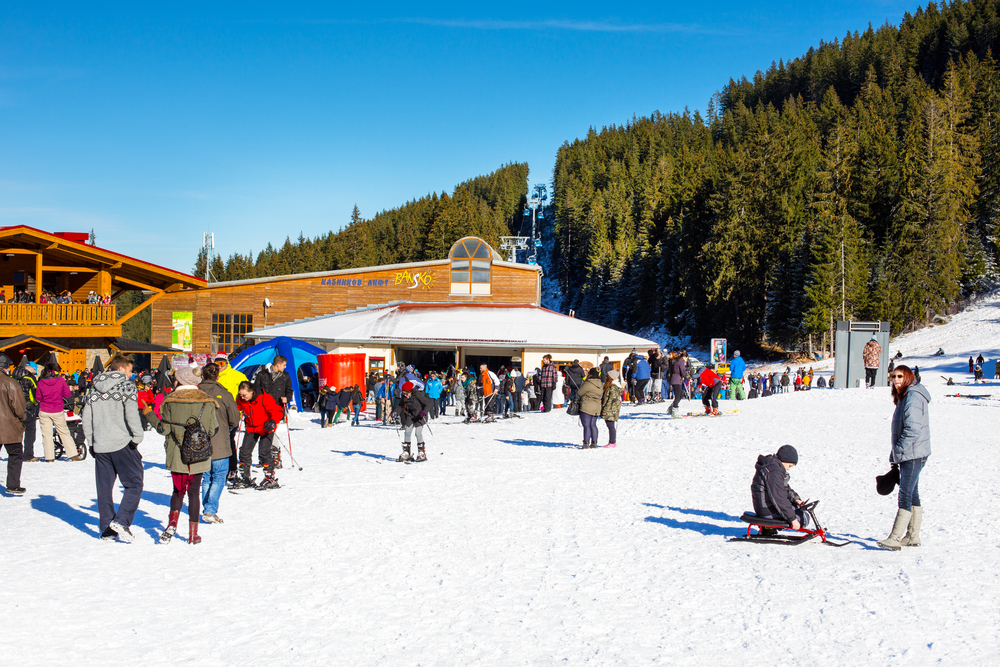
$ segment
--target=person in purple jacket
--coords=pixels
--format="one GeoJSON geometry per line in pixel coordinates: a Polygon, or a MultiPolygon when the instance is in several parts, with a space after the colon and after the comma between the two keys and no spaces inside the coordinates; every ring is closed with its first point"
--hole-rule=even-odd
{"type": "Polygon", "coordinates": [[[64,400],[73,395],[66,381],[61,374],[61,368],[57,362],[51,362],[46,365],[36,390],[36,398],[39,404],[39,415],[38,420],[42,435],[45,460],[51,462],[55,460],[53,429],[57,431],[66,453],[73,462],[83,460],[76,448],[76,444],[67,426],[64,410],[64,400]]]}

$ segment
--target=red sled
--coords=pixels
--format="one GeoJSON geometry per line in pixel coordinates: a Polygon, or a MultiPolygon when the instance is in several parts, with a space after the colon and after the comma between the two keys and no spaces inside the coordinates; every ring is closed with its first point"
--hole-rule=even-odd
{"type": "Polygon", "coordinates": [[[808,512],[812,520],[813,528],[792,528],[790,523],[780,519],[763,518],[751,512],[744,513],[740,518],[749,524],[747,530],[746,536],[732,538],[728,541],[740,541],[760,543],[782,544],[792,546],[798,545],[819,537],[824,545],[839,547],[854,543],[852,541],[836,542],[829,540],[827,531],[823,528],[817,519],[814,511],[819,500],[804,504],[803,509],[808,512]],[[791,531],[795,534],[784,534],[776,532],[772,534],[766,534],[765,529],[780,531],[791,531]],[[752,532],[756,526],[757,532],[752,532]]]}

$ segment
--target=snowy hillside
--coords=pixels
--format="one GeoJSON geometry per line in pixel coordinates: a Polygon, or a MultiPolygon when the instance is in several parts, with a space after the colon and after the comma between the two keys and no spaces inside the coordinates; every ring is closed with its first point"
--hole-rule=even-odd
{"type": "MultiPolygon", "coordinates": [[[[171,484],[163,465],[162,437],[148,434],[141,448],[146,460],[146,487],[130,546],[99,541],[92,463],[25,464],[26,497],[0,497],[4,521],[0,529],[7,569],[0,653],[12,664],[119,664],[484,665],[703,665],[992,664],[1000,653],[1000,551],[997,547],[1000,451],[995,400],[952,398],[940,374],[968,384],[967,357],[981,353],[992,361],[1000,355],[1000,299],[993,299],[943,325],[894,340],[891,347],[919,366],[931,393],[932,456],[920,482],[925,514],[922,547],[889,553],[874,546],[890,530],[897,499],[876,495],[873,477],[886,471],[892,405],[888,390],[816,390],[724,405],[741,409],[735,417],[669,420],[665,404],[623,410],[617,449],[579,450],[579,422],[562,411],[485,425],[463,425],[452,415],[432,422],[427,464],[396,464],[398,433],[371,423],[320,430],[314,415],[295,415],[290,436],[303,470],[280,470],[281,490],[222,496],[223,525],[201,525],[204,543],[192,548],[180,536],[164,547],[154,541],[166,522],[171,484]],[[859,542],[839,549],[812,542],[794,548],[726,542],[746,529],[738,516],[750,508],[749,486],[756,457],[789,442],[800,451],[791,484],[805,497],[821,500],[816,514],[834,535],[859,542]],[[930,357],[941,346],[948,356],[930,357]]],[[[999,395],[994,384],[972,392],[999,395]]]]}

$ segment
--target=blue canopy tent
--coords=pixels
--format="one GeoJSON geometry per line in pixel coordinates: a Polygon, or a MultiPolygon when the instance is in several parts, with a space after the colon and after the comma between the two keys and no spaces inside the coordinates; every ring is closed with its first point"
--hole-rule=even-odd
{"type": "Polygon", "coordinates": [[[312,364],[318,368],[317,355],[326,354],[325,350],[314,345],[287,337],[278,337],[261,342],[243,351],[230,360],[231,366],[250,377],[254,367],[268,365],[278,353],[288,359],[288,370],[291,377],[295,401],[299,412],[303,411],[303,405],[298,374],[298,369],[305,364],[312,364]]]}

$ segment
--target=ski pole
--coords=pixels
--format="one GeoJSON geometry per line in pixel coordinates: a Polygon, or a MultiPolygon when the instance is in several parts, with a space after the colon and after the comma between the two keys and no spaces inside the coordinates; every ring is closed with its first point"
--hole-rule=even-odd
{"type": "Polygon", "coordinates": [[[294,466],[298,467],[300,471],[304,468],[295,460],[291,452],[290,447],[285,446],[285,444],[280,440],[280,436],[276,431],[275,435],[278,440],[280,445],[288,452],[290,459],[294,466]]]}
{"type": "Polygon", "coordinates": [[[288,449],[290,457],[292,456],[291,448],[290,428],[288,422],[287,411],[284,416],[284,422],[286,426],[286,435],[288,442],[288,449]]]}

